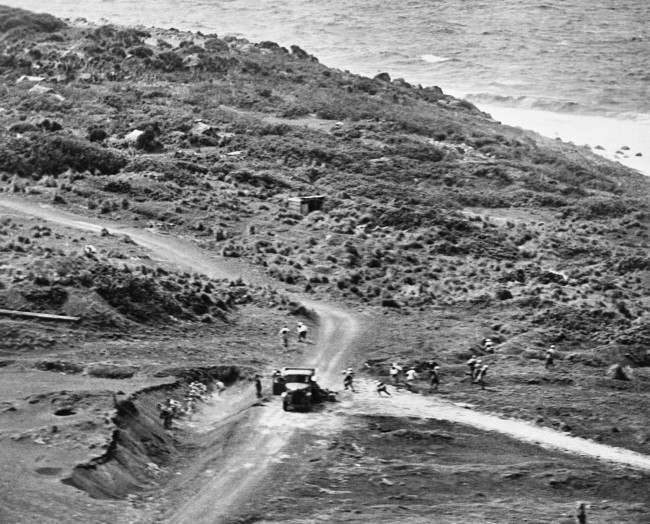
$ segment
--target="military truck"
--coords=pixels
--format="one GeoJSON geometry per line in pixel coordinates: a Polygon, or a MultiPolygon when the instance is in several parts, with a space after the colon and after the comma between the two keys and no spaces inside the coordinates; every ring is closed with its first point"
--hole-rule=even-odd
{"type": "Polygon", "coordinates": [[[284,367],[279,373],[274,374],[273,385],[273,393],[282,395],[283,409],[286,411],[292,410],[301,411],[310,411],[314,403],[318,403],[328,400],[336,400],[333,393],[323,389],[317,384],[314,378],[315,374],[315,368],[284,367]]]}

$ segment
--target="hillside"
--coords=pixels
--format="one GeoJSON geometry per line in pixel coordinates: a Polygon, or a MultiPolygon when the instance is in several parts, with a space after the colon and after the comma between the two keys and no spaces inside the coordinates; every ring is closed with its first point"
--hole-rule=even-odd
{"type": "MultiPolygon", "coordinates": [[[[126,366],[148,387],[154,378],[183,375],[174,366],[238,365],[246,371],[278,368],[289,357],[277,344],[278,326],[310,314],[295,297],[339,303],[365,317],[368,327],[347,362],[373,376],[386,377],[390,361],[414,366],[434,357],[443,370],[441,392],[450,399],[646,453],[650,451],[648,424],[650,380],[650,178],[594,155],[589,149],[500,124],[468,102],[446,95],[440,88],[415,86],[384,73],[372,79],[328,67],[299,47],[173,30],[73,24],[48,16],[0,6],[0,186],[5,198],[36,202],[133,230],[155,232],[182,241],[240,269],[248,284],[187,271],[155,259],[120,232],[84,233],[7,213],[0,223],[0,308],[80,316],[79,325],[54,327],[1,318],[3,369],[86,370],[96,364],[126,366]],[[464,362],[475,353],[491,366],[488,393],[467,382],[464,362]],[[289,197],[323,194],[323,207],[306,215],[289,208],[289,197]],[[555,370],[543,369],[544,350],[553,343],[559,351],[555,370]],[[607,367],[618,362],[633,380],[608,379],[607,367]],[[488,352],[480,342],[488,336],[496,345],[488,352]]],[[[427,393],[424,379],[416,388],[427,393]]]]}

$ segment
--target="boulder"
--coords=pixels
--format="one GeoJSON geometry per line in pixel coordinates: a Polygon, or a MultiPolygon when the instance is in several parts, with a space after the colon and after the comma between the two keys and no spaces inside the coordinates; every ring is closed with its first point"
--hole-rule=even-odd
{"type": "Polygon", "coordinates": [[[210,135],[214,133],[215,129],[214,127],[202,121],[197,121],[189,131],[189,135],[198,137],[203,136],[210,135]]]}
{"type": "Polygon", "coordinates": [[[201,60],[200,56],[196,53],[194,53],[184,57],[182,61],[183,65],[190,68],[197,67],[201,64],[201,60]]]}
{"type": "Polygon", "coordinates": [[[41,95],[55,92],[52,88],[40,85],[41,84],[36,84],[27,91],[30,93],[36,95],[41,95]]]}
{"type": "Polygon", "coordinates": [[[373,78],[376,80],[389,83],[391,82],[391,79],[389,74],[385,72],[383,72],[378,74],[373,78]]]}
{"type": "Polygon", "coordinates": [[[124,136],[124,140],[130,145],[131,145],[135,146],[137,143],[139,139],[144,133],[145,132],[139,129],[134,129],[128,133],[124,136]]]}
{"type": "Polygon", "coordinates": [[[609,378],[616,380],[626,380],[624,381],[630,380],[630,368],[625,368],[619,364],[614,364],[608,368],[606,373],[609,378]]]}
{"type": "Polygon", "coordinates": [[[44,77],[36,76],[22,75],[16,80],[16,84],[29,83],[33,83],[37,84],[40,82],[45,80],[45,78],[44,77]]]}
{"type": "Polygon", "coordinates": [[[500,300],[508,300],[513,298],[513,297],[512,293],[507,289],[505,289],[501,288],[503,289],[498,289],[495,293],[496,298],[500,300]]]}
{"type": "Polygon", "coordinates": [[[303,49],[296,45],[292,45],[290,46],[291,52],[292,54],[299,59],[309,59],[310,55],[305,51],[303,49]]]}

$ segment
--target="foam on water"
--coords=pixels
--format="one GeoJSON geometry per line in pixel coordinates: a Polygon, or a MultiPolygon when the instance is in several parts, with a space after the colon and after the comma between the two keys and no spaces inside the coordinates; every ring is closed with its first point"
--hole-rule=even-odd
{"type": "Polygon", "coordinates": [[[420,57],[423,61],[434,64],[437,63],[448,61],[450,60],[450,58],[442,57],[430,54],[425,54],[420,57]]]}

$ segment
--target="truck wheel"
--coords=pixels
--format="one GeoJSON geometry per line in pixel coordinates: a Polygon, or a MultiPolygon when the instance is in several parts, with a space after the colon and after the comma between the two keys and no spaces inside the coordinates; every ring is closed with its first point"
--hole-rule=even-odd
{"type": "Polygon", "coordinates": [[[288,406],[288,404],[285,400],[283,403],[283,410],[285,411],[289,411],[288,406]]]}

